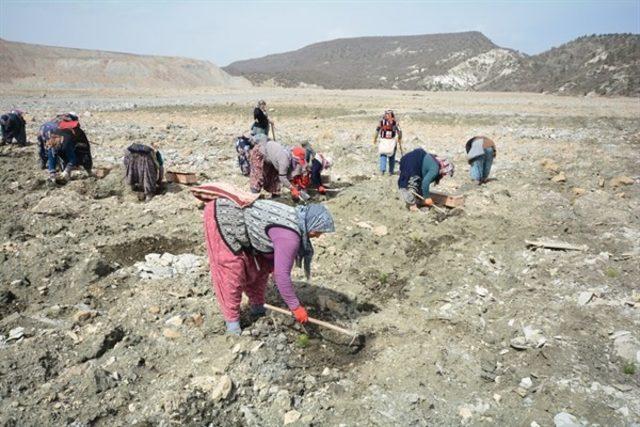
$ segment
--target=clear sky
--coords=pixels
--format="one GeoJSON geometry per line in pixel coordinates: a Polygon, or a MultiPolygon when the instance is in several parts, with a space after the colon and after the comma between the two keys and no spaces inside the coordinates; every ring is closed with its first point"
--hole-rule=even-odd
{"type": "Polygon", "coordinates": [[[538,53],[583,35],[621,32],[640,33],[640,0],[566,1],[263,1],[215,1],[211,0],[171,1],[68,1],[0,0],[0,37],[8,40],[51,45],[147,54],[181,56],[209,60],[222,66],[234,61],[297,49],[311,43],[344,37],[387,35],[408,35],[477,30],[482,32],[500,46],[516,49],[528,54],[538,53]]]}

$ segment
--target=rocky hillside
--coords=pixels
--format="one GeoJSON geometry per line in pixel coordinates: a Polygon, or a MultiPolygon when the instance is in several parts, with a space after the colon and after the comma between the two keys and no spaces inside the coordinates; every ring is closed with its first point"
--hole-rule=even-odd
{"type": "Polygon", "coordinates": [[[99,88],[117,87],[122,88],[164,88],[227,87],[247,87],[251,84],[243,77],[232,77],[212,63],[205,61],[174,57],[148,56],[79,49],[61,48],[13,42],[0,39],[0,82],[22,87],[99,88]]]}
{"type": "Polygon", "coordinates": [[[461,33],[391,37],[368,37],[341,39],[314,44],[292,52],[266,56],[262,58],[235,62],[223,69],[233,75],[242,75],[257,83],[273,80],[277,85],[292,86],[313,84],[328,88],[369,88],[414,89],[420,87],[425,76],[443,74],[452,68],[468,60],[499,48],[478,31],[461,33]]]}
{"type": "Polygon", "coordinates": [[[512,50],[499,47],[478,31],[461,33],[398,37],[371,37],[335,40],[311,45],[295,51],[250,60],[234,62],[223,69],[231,74],[245,76],[255,83],[288,86],[318,85],[327,88],[371,88],[445,90],[478,90],[556,92],[577,94],[640,95],[640,35],[620,34],[582,37],[538,55],[528,56],[512,50]]]}
{"type": "Polygon", "coordinates": [[[489,89],[516,91],[545,91],[587,94],[592,92],[603,95],[625,95],[636,96],[640,95],[640,35],[628,34],[600,35],[584,36],[538,55],[523,58],[518,72],[510,74],[488,85],[489,89]]]}

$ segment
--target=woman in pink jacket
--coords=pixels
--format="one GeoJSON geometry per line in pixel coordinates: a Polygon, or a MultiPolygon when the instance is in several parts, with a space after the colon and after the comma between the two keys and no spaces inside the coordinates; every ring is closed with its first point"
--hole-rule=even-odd
{"type": "Polygon", "coordinates": [[[323,205],[310,205],[294,207],[270,200],[257,200],[250,207],[241,208],[229,199],[220,198],[207,203],[204,212],[204,227],[213,287],[229,333],[240,334],[239,311],[242,293],[247,293],[253,315],[264,315],[265,290],[269,275],[273,271],[273,277],[280,294],[298,322],[304,323],[309,319],[306,310],[297,297],[291,278],[291,272],[294,262],[304,263],[305,273],[309,279],[313,249],[310,239],[326,232],[334,232],[333,217],[323,205]]]}

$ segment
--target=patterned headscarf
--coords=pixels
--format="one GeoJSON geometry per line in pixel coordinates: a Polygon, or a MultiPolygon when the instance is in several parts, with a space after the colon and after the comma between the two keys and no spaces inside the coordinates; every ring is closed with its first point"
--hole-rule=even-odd
{"type": "Polygon", "coordinates": [[[309,280],[311,272],[311,263],[314,253],[313,247],[309,237],[309,232],[334,232],[335,228],[333,219],[326,207],[320,204],[312,204],[297,207],[296,210],[298,217],[298,224],[302,234],[301,239],[302,241],[298,253],[296,262],[298,267],[304,262],[305,277],[309,280]]]}

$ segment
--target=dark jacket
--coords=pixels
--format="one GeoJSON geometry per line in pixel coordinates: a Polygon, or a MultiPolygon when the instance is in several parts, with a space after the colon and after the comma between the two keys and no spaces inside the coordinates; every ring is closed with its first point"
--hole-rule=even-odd
{"type": "Polygon", "coordinates": [[[405,154],[400,161],[400,172],[398,180],[398,188],[407,188],[409,180],[412,176],[422,176],[422,168],[423,160],[428,153],[423,148],[417,148],[405,154]]]}
{"type": "Polygon", "coordinates": [[[258,127],[265,130],[265,132],[268,132],[269,127],[269,123],[267,114],[261,109],[257,106],[254,110],[254,119],[255,123],[254,126],[258,127]]]}

